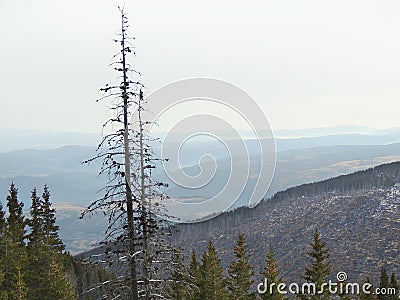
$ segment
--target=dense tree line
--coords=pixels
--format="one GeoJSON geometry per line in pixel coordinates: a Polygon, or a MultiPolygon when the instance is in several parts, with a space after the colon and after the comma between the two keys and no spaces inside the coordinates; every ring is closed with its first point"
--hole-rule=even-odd
{"type": "Polygon", "coordinates": [[[6,300],[13,299],[24,300],[47,299],[51,300],[60,299],[76,299],[76,292],[66,272],[66,256],[65,247],[58,235],[58,227],[56,223],[55,211],[50,200],[50,191],[46,185],[40,198],[35,188],[31,193],[31,205],[29,218],[25,216],[23,212],[24,203],[18,200],[18,189],[12,183],[6,201],[7,213],[0,202],[0,299],[6,300]]]}
{"type": "MultiPolygon", "coordinates": [[[[266,255],[263,271],[256,275],[249,261],[250,257],[244,237],[240,234],[233,250],[234,258],[227,270],[224,270],[214,244],[210,241],[206,250],[198,260],[196,252],[192,251],[191,256],[186,267],[187,272],[181,272],[174,276],[170,288],[170,298],[178,300],[207,300],[211,299],[220,300],[236,300],[265,299],[282,300],[287,298],[310,299],[329,299],[337,297],[341,299],[360,299],[393,300],[398,298],[399,284],[394,273],[388,276],[386,269],[382,268],[379,283],[375,287],[367,277],[364,282],[359,283],[360,291],[354,294],[350,285],[347,291],[346,280],[332,279],[330,254],[325,242],[320,238],[320,233],[316,230],[305,259],[307,263],[302,278],[299,278],[299,287],[295,295],[288,292],[288,284],[283,289],[288,294],[279,293],[279,285],[284,283],[284,279],[281,275],[271,247],[266,255]],[[326,285],[330,280],[337,285],[337,290],[333,295],[326,285]],[[362,286],[367,283],[371,284],[365,293],[362,289],[362,286]],[[385,294],[376,294],[377,288],[385,294]],[[302,286],[305,282],[304,291],[302,286]]],[[[178,262],[185,268],[182,261],[178,262]]]]}
{"type": "MultiPolygon", "coordinates": [[[[100,266],[86,265],[79,263],[68,254],[58,234],[59,229],[56,223],[55,209],[51,205],[49,189],[45,186],[40,197],[34,188],[31,193],[31,205],[28,217],[23,214],[24,203],[18,200],[18,190],[12,183],[6,201],[7,210],[0,204],[0,300],[46,299],[57,300],[80,299],[84,300],[99,299],[107,299],[109,286],[103,283],[117,279],[117,274],[100,266]]],[[[244,236],[240,233],[233,251],[234,257],[228,268],[224,270],[216,248],[210,241],[206,250],[198,259],[196,252],[192,250],[190,259],[185,259],[184,251],[180,249],[174,250],[170,269],[164,271],[164,282],[165,294],[156,299],[195,300],[236,300],[265,299],[283,300],[289,296],[278,292],[279,285],[285,282],[281,274],[272,249],[266,254],[264,267],[260,274],[256,274],[250,263],[250,256],[244,236]]],[[[313,283],[318,292],[331,277],[331,260],[329,251],[316,229],[306,259],[307,263],[303,278],[299,278],[299,282],[313,283]]],[[[391,300],[397,299],[399,285],[394,272],[390,276],[383,266],[379,280],[371,291],[375,291],[375,287],[386,292],[381,294],[369,294],[362,291],[356,297],[360,299],[391,300]]],[[[308,294],[299,289],[297,297],[301,299],[328,299],[332,297],[325,288],[323,293],[308,294]]],[[[354,295],[337,292],[340,299],[354,299],[354,295]]],[[[364,283],[371,283],[370,279],[366,278],[364,283]]],[[[113,291],[113,295],[117,295],[119,291],[113,291]]]]}
{"type": "Polygon", "coordinates": [[[281,192],[278,192],[270,201],[280,201],[284,199],[289,199],[297,197],[312,197],[321,194],[334,191],[338,193],[343,193],[360,190],[368,190],[372,188],[388,188],[400,180],[400,162],[392,162],[394,163],[383,164],[375,167],[360,171],[351,174],[338,176],[327,180],[306,184],[291,188],[281,192]]]}
{"type": "Polygon", "coordinates": [[[85,300],[100,299],[104,292],[104,288],[99,285],[100,283],[115,278],[114,273],[100,266],[92,266],[83,264],[78,260],[74,259],[69,253],[65,251],[65,247],[58,234],[59,228],[56,224],[56,212],[51,203],[49,187],[45,186],[40,197],[36,189],[31,190],[31,205],[28,217],[23,211],[24,203],[18,200],[18,190],[12,182],[6,201],[6,208],[0,203],[0,300],[33,300],[37,299],[44,300],[59,300],[80,299],[85,300]]]}

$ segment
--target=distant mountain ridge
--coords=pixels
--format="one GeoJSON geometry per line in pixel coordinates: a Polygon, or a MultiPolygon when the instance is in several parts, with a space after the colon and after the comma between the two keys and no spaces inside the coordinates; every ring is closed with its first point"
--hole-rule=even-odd
{"type": "MultiPolygon", "coordinates": [[[[54,202],[65,202],[82,203],[83,207],[90,201],[98,197],[97,191],[101,188],[105,178],[98,178],[99,162],[94,162],[89,165],[82,165],[83,161],[95,155],[95,147],[69,145],[55,149],[43,150],[27,149],[4,153],[0,153],[0,196],[6,194],[10,183],[14,181],[20,188],[22,199],[30,200],[29,191],[34,187],[39,188],[45,184],[49,185],[53,193],[54,202]]],[[[380,164],[400,159],[400,144],[390,144],[386,145],[358,145],[326,146],[296,149],[278,152],[277,159],[276,173],[270,189],[266,196],[270,196],[278,191],[304,183],[348,173],[380,164]]],[[[160,180],[168,182],[170,186],[165,192],[173,197],[205,197],[214,194],[216,189],[224,182],[222,177],[216,174],[217,182],[200,190],[183,190],[172,183],[157,169],[155,174],[160,180]]],[[[229,169],[230,158],[217,158],[218,167],[221,171],[229,169]]],[[[185,167],[184,171],[190,174],[197,172],[198,165],[185,167]]],[[[191,151],[194,158],[204,152],[207,148],[203,148],[191,151]]],[[[257,170],[250,168],[250,182],[257,170]]],[[[245,200],[240,200],[238,205],[246,205],[245,200]]],[[[254,167],[259,163],[256,158],[254,167]]],[[[246,199],[246,190],[242,198],[246,199]]]]}
{"type": "Polygon", "coordinates": [[[68,145],[78,145],[94,147],[97,145],[101,137],[100,133],[90,133],[68,132],[55,132],[32,130],[8,130],[2,129],[0,132],[0,153],[26,149],[29,148],[40,150],[54,149],[68,145]]]}
{"type": "MultiPolygon", "coordinates": [[[[26,149],[30,148],[40,150],[54,149],[68,145],[79,145],[92,147],[96,147],[101,138],[101,133],[65,132],[56,132],[33,130],[12,130],[0,129],[0,153],[26,149]]],[[[318,138],[327,136],[343,136],[344,140],[335,145],[350,143],[353,144],[362,144],[367,143],[366,136],[373,136],[369,143],[374,144],[391,143],[400,142],[400,128],[377,129],[364,126],[334,126],[330,127],[313,128],[297,129],[276,129],[273,132],[280,145],[279,140],[309,138],[318,138]],[[345,137],[351,135],[356,136],[365,136],[352,141],[345,137]]],[[[301,147],[320,146],[325,146],[318,143],[318,139],[313,141],[311,140],[301,147]]],[[[255,134],[244,131],[240,134],[246,139],[251,139],[255,134]]],[[[284,141],[282,147],[278,147],[278,151],[290,150],[284,141]]],[[[158,137],[163,138],[165,134],[164,132],[156,133],[158,137]]],[[[339,137],[335,140],[341,139],[339,137]]],[[[296,144],[299,144],[297,140],[296,144]]]]}
{"type": "Polygon", "coordinates": [[[394,128],[379,129],[365,126],[356,126],[342,125],[344,126],[339,126],[321,127],[313,128],[291,129],[280,129],[274,130],[274,135],[277,137],[285,138],[313,137],[324,136],[328,135],[351,134],[373,135],[377,135],[392,134],[400,131],[400,127],[394,128]]]}

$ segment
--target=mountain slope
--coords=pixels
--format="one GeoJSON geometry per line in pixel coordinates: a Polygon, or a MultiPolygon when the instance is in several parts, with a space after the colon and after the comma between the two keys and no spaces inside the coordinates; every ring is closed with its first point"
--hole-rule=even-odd
{"type": "Polygon", "coordinates": [[[188,250],[193,249],[199,254],[204,251],[210,239],[216,244],[225,266],[231,261],[234,243],[239,233],[243,233],[248,243],[252,262],[258,272],[263,267],[266,254],[270,246],[274,248],[279,266],[286,281],[301,281],[307,261],[306,251],[316,228],[320,231],[330,250],[333,276],[340,271],[345,271],[351,280],[362,280],[366,275],[376,279],[383,264],[390,270],[398,274],[400,270],[399,250],[400,246],[400,162],[396,162],[323,181],[292,188],[278,193],[272,198],[261,203],[255,209],[241,208],[223,214],[213,219],[201,223],[179,225],[174,242],[188,250]]]}

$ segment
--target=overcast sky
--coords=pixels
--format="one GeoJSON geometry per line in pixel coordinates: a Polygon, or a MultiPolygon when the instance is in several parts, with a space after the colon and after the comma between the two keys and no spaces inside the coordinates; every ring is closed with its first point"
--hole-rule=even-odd
{"type": "MultiPolygon", "coordinates": [[[[228,81],[244,89],[259,103],[266,113],[273,129],[316,127],[340,125],[362,125],[380,128],[400,127],[400,5],[400,1],[340,0],[335,1],[307,0],[229,1],[126,1],[126,8],[130,18],[132,35],[136,36],[137,68],[144,74],[143,78],[148,93],[172,81],[192,77],[210,77],[228,81]]],[[[33,129],[38,130],[98,132],[106,116],[105,104],[96,104],[94,100],[99,96],[98,89],[116,77],[108,65],[117,48],[112,41],[118,31],[119,17],[116,1],[87,0],[83,1],[0,0],[0,105],[0,129],[33,129]]]]}

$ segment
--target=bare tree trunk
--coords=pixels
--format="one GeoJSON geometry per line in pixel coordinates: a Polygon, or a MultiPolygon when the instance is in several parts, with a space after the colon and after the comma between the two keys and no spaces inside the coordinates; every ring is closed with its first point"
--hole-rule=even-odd
{"type": "Polygon", "coordinates": [[[125,24],[124,15],[122,15],[122,56],[123,78],[123,85],[124,127],[124,145],[125,165],[124,163],[125,171],[126,200],[127,208],[128,234],[129,243],[130,265],[130,286],[133,300],[139,300],[138,291],[136,267],[135,248],[135,232],[133,216],[133,202],[130,175],[131,175],[130,164],[129,132],[128,107],[128,102],[127,87],[129,83],[127,81],[126,66],[125,43],[125,24]]]}
{"type": "Polygon", "coordinates": [[[143,233],[143,259],[144,267],[143,267],[145,299],[150,300],[149,277],[149,271],[148,246],[148,229],[147,218],[146,197],[145,167],[144,144],[143,137],[144,131],[143,124],[141,116],[143,96],[142,92],[140,92],[139,99],[138,111],[139,125],[139,137],[140,165],[141,179],[140,183],[141,187],[140,196],[141,194],[141,206],[143,233]]]}

